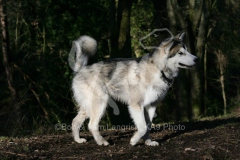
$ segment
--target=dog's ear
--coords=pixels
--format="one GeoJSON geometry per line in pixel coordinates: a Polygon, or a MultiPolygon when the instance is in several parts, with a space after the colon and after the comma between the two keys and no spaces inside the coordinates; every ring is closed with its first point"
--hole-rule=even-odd
{"type": "Polygon", "coordinates": [[[186,32],[184,31],[181,32],[175,36],[175,38],[181,40],[182,41],[184,37],[186,32]]]}
{"type": "Polygon", "coordinates": [[[173,40],[171,38],[169,38],[165,39],[162,43],[163,45],[167,45],[173,40]]]}

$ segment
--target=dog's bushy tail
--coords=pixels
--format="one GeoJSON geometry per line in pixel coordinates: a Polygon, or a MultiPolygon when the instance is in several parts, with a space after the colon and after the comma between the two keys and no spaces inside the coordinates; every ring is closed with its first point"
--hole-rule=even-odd
{"type": "Polygon", "coordinates": [[[97,44],[96,40],[91,37],[87,36],[82,36],[72,42],[72,47],[69,53],[68,61],[70,66],[73,70],[75,72],[79,71],[82,67],[87,65],[88,60],[90,56],[92,56],[96,53],[97,49],[97,44]]]}

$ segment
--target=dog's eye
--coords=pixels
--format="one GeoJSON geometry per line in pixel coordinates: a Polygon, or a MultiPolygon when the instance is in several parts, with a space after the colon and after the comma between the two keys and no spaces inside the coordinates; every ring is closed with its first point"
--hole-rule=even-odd
{"type": "Polygon", "coordinates": [[[184,53],[180,52],[177,54],[181,55],[184,53]]]}

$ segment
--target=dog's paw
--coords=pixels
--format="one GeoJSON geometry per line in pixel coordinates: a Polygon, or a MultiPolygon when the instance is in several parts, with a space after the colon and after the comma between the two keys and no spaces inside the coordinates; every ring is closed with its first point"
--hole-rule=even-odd
{"type": "Polygon", "coordinates": [[[104,146],[108,146],[109,144],[110,143],[105,140],[103,143],[104,146]]]}
{"type": "Polygon", "coordinates": [[[104,140],[103,140],[101,145],[108,146],[109,145],[108,141],[104,140]]]}
{"type": "Polygon", "coordinates": [[[74,140],[78,143],[86,143],[86,139],[82,138],[78,138],[80,139],[76,139],[74,140]]]}
{"type": "Polygon", "coordinates": [[[137,144],[137,140],[136,142],[133,138],[132,140],[131,138],[130,143],[133,147],[134,146],[137,144]]]}
{"type": "Polygon", "coordinates": [[[159,146],[159,143],[156,141],[152,141],[149,139],[145,141],[145,145],[150,146],[159,146]]]}
{"type": "Polygon", "coordinates": [[[137,145],[135,144],[137,143],[131,142],[129,143],[133,146],[137,145]]]}
{"type": "Polygon", "coordinates": [[[109,141],[108,143],[107,141],[103,139],[104,140],[102,140],[99,142],[96,143],[101,146],[103,145],[104,146],[108,146],[109,145],[109,141]]]}

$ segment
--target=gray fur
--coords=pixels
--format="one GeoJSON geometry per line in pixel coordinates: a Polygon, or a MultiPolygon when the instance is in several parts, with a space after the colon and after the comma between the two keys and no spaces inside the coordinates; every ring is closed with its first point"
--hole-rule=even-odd
{"type": "Polygon", "coordinates": [[[86,66],[88,61],[88,58],[92,56],[96,53],[97,49],[97,44],[96,40],[88,36],[81,36],[76,40],[72,42],[72,48],[69,54],[69,58],[68,59],[70,67],[75,71],[73,72],[77,72],[82,66],[86,66]]]}
{"type": "Polygon", "coordinates": [[[76,61],[74,71],[77,72],[73,79],[72,86],[73,94],[79,108],[78,114],[74,119],[72,125],[73,136],[76,142],[81,143],[87,142],[86,140],[79,137],[79,128],[83,123],[86,118],[91,118],[88,127],[94,137],[98,145],[107,145],[109,144],[100,134],[98,130],[98,125],[100,120],[106,109],[107,103],[110,97],[121,101],[129,105],[129,111],[138,130],[131,139],[130,144],[135,145],[142,137],[145,141],[145,144],[151,146],[155,146],[159,143],[155,141],[151,141],[149,134],[150,130],[146,127],[152,124],[151,123],[155,112],[157,102],[161,101],[164,98],[172,84],[174,79],[178,74],[179,68],[191,68],[195,63],[197,58],[189,53],[182,41],[184,33],[179,34],[173,39],[168,39],[164,41],[159,46],[152,54],[147,54],[141,58],[135,59],[121,59],[104,61],[87,66],[88,57],[93,55],[96,50],[96,41],[92,38],[87,36],[81,37],[76,41],[74,41],[76,48],[76,61]],[[180,54],[180,52],[184,52],[184,54],[180,54]],[[148,117],[145,116],[147,112],[148,117]]]}

